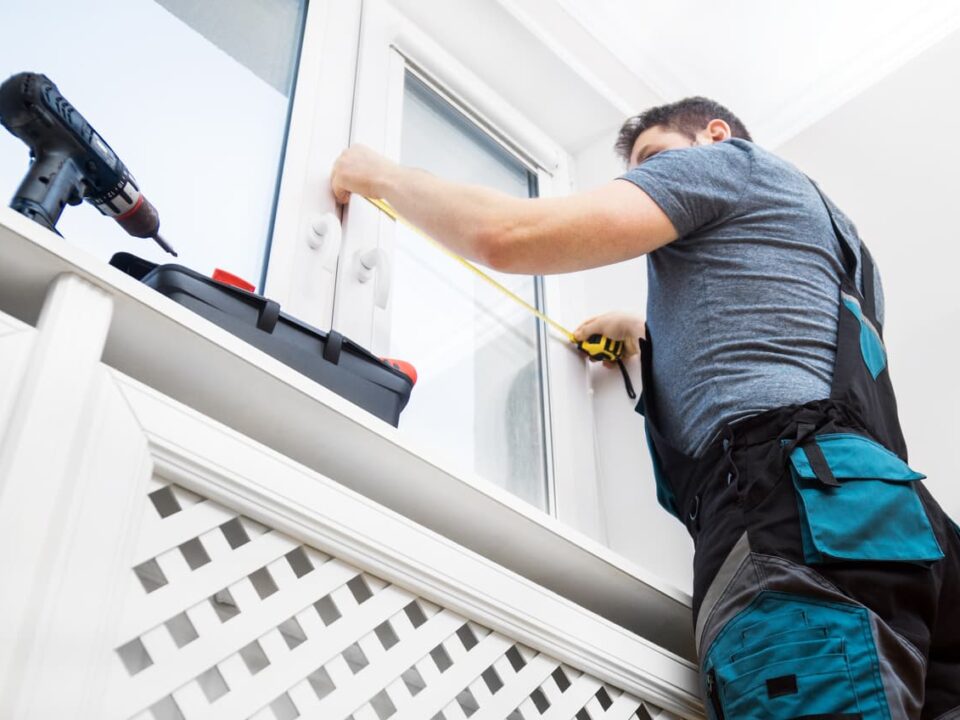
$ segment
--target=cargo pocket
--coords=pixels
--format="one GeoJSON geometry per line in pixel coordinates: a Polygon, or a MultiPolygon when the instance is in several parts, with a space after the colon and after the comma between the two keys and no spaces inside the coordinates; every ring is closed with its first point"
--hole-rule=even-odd
{"type": "Polygon", "coordinates": [[[853,560],[927,562],[942,559],[944,555],[913,483],[926,477],[914,471],[895,454],[870,438],[852,433],[831,433],[818,436],[791,451],[789,461],[792,478],[797,491],[803,549],[806,562],[811,564],[853,560]]]}
{"type": "Polygon", "coordinates": [[[708,712],[712,720],[763,720],[811,716],[863,718],[867,720],[891,720],[879,675],[879,666],[867,609],[858,605],[823,601],[777,592],[764,591],[726,625],[713,642],[704,659],[704,667],[708,712]]]}

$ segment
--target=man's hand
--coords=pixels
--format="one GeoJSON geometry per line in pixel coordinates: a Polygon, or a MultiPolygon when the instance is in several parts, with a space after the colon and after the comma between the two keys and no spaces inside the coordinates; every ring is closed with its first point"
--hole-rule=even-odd
{"type": "Polygon", "coordinates": [[[398,165],[368,147],[361,145],[353,145],[342,152],[336,162],[331,173],[331,188],[338,203],[345,204],[349,199],[350,194],[355,192],[369,197],[380,198],[384,195],[383,188],[388,184],[393,175],[398,169],[398,165]]]}
{"type": "MultiPolygon", "coordinates": [[[[622,356],[625,359],[637,354],[639,350],[638,338],[645,337],[644,318],[637,315],[621,312],[610,312],[590,318],[585,321],[574,331],[574,335],[579,343],[594,334],[601,334],[613,340],[622,340],[624,344],[624,350],[622,356]]],[[[613,366],[612,362],[604,365],[613,366]]]]}

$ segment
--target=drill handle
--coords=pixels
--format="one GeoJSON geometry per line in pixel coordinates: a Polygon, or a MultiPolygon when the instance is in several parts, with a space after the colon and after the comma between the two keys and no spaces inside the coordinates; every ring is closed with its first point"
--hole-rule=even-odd
{"type": "Polygon", "coordinates": [[[24,179],[17,190],[11,202],[10,207],[56,233],[55,227],[66,205],[76,205],[82,201],[84,187],[82,180],[83,175],[68,153],[61,151],[45,152],[41,151],[32,162],[24,179]]]}

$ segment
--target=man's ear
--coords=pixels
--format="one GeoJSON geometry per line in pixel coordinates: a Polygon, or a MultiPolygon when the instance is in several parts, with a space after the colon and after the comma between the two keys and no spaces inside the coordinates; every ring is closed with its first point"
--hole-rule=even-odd
{"type": "Polygon", "coordinates": [[[720,142],[732,138],[732,132],[730,127],[727,122],[721,119],[713,119],[708,124],[706,129],[708,137],[714,142],[720,142]]]}

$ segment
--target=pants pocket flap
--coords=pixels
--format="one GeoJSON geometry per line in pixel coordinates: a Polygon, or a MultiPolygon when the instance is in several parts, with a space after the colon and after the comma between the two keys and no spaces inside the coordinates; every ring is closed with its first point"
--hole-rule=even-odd
{"type": "Polygon", "coordinates": [[[926,563],[940,560],[944,555],[913,483],[926,477],[912,469],[896,454],[870,438],[853,432],[820,434],[809,441],[815,443],[819,452],[809,452],[803,445],[790,452],[790,470],[797,492],[804,560],[811,564],[835,561],[900,561],[926,563]],[[824,475],[831,475],[828,482],[824,482],[824,475]]]}
{"type": "MultiPolygon", "coordinates": [[[[817,436],[813,440],[820,448],[835,478],[840,479],[876,479],[908,482],[922,479],[926,476],[911,469],[899,456],[870,438],[852,433],[829,433],[817,436]]],[[[796,448],[791,452],[790,461],[796,474],[801,478],[814,479],[816,475],[807,455],[802,446],[796,448]]]]}

